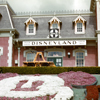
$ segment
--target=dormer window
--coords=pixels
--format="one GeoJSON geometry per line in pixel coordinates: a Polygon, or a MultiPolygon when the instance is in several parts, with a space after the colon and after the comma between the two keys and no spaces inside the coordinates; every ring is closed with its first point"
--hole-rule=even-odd
{"type": "Polygon", "coordinates": [[[60,36],[60,34],[61,22],[58,18],[54,16],[49,22],[50,31],[49,38],[59,38],[60,36]]]}
{"type": "Polygon", "coordinates": [[[79,15],[73,22],[74,22],[75,35],[76,34],[85,34],[85,30],[86,24],[85,25],[86,21],[83,17],[79,15]]]}
{"type": "Polygon", "coordinates": [[[82,23],[77,23],[77,32],[82,32],[82,23]]]}
{"type": "Polygon", "coordinates": [[[58,29],[58,23],[53,23],[52,26],[53,29],[58,29]]]}
{"type": "Polygon", "coordinates": [[[36,33],[36,21],[32,18],[30,17],[29,19],[25,21],[26,27],[26,35],[35,35],[36,33]]]}
{"type": "Polygon", "coordinates": [[[29,31],[28,29],[29,33],[34,33],[34,24],[29,24],[29,31]]]}

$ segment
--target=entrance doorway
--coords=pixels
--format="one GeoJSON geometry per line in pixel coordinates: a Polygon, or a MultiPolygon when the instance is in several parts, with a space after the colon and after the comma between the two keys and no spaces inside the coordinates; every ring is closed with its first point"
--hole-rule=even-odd
{"type": "Polygon", "coordinates": [[[62,66],[62,57],[50,57],[46,59],[49,61],[53,61],[56,66],[62,66]]]}

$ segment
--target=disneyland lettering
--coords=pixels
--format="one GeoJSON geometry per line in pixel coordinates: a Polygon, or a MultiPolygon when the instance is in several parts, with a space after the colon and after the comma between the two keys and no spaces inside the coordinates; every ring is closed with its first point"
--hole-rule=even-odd
{"type": "Polygon", "coordinates": [[[73,45],[86,45],[86,40],[66,40],[68,41],[65,40],[63,41],[23,41],[23,46],[60,46],[73,45]]]}

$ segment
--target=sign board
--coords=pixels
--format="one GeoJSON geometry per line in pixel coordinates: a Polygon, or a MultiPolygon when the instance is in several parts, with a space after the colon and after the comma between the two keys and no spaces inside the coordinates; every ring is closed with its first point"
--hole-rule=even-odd
{"type": "Polygon", "coordinates": [[[86,45],[86,40],[62,40],[60,41],[23,41],[23,46],[69,46],[82,45],[86,45]]]}

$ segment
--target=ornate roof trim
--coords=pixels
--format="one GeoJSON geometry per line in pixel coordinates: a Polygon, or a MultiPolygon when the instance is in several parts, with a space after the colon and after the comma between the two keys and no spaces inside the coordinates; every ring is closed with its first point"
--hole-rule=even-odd
{"type": "Polygon", "coordinates": [[[54,21],[58,20],[56,21],[61,22],[58,18],[54,16],[49,22],[50,24],[54,19],[54,21]]]}
{"type": "Polygon", "coordinates": [[[26,23],[33,21],[31,22],[38,23],[31,17],[29,18],[23,23],[28,24],[26,23]]]}
{"type": "Polygon", "coordinates": [[[77,20],[82,20],[83,22],[87,22],[86,21],[83,17],[79,15],[75,20],[72,21],[76,23],[77,20]]]}

